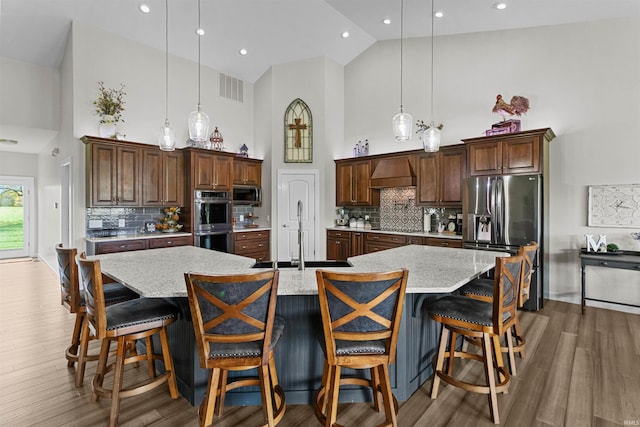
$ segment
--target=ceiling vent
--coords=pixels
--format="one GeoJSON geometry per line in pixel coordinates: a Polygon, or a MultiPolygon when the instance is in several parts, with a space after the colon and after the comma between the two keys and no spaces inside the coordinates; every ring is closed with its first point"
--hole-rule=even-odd
{"type": "Polygon", "coordinates": [[[243,97],[244,83],[242,80],[226,75],[222,73],[219,73],[219,96],[225,98],[242,103],[243,103],[243,97]]]}

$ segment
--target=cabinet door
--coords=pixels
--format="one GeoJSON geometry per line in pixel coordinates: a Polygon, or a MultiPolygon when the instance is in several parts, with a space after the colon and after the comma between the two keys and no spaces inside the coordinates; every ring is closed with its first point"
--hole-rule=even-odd
{"type": "Polygon", "coordinates": [[[158,149],[150,149],[142,149],[141,184],[142,204],[146,206],[159,206],[163,204],[162,187],[163,176],[162,169],[162,152],[158,149]]]}
{"type": "Polygon", "coordinates": [[[162,195],[164,204],[179,206],[183,206],[184,202],[184,160],[182,152],[167,152],[163,154],[162,173],[163,177],[162,186],[162,195]]]}
{"type": "Polygon", "coordinates": [[[501,141],[492,141],[469,145],[470,168],[469,172],[469,176],[498,175],[502,173],[502,145],[501,141]]]}
{"type": "Polygon", "coordinates": [[[462,202],[462,182],[466,176],[466,148],[459,149],[445,149],[440,152],[439,179],[440,204],[444,206],[455,205],[460,205],[462,202]]]}
{"type": "Polygon", "coordinates": [[[193,158],[194,176],[194,189],[205,190],[212,190],[214,182],[214,177],[213,173],[214,169],[214,157],[212,154],[197,152],[192,153],[193,158]]]}
{"type": "Polygon", "coordinates": [[[354,168],[352,164],[348,163],[338,163],[336,166],[336,203],[338,206],[351,205],[354,201],[352,188],[353,182],[353,172],[354,168]]]}
{"type": "Polygon", "coordinates": [[[214,179],[213,183],[213,187],[215,190],[226,191],[231,191],[231,158],[224,156],[215,156],[213,164],[214,169],[213,172],[214,179]]]}
{"type": "Polygon", "coordinates": [[[426,154],[420,156],[418,160],[417,202],[419,204],[429,204],[433,205],[439,203],[438,180],[439,175],[438,170],[438,154],[426,154]]]}
{"type": "Polygon", "coordinates": [[[351,232],[351,256],[356,256],[364,254],[364,236],[362,232],[351,232]]]}
{"type": "Polygon", "coordinates": [[[502,174],[535,173],[540,172],[539,160],[540,158],[540,137],[536,137],[520,138],[503,141],[503,167],[502,174]]]}
{"type": "Polygon", "coordinates": [[[115,146],[96,144],[91,144],[91,164],[90,177],[91,181],[90,185],[91,191],[90,199],[91,206],[111,206],[116,204],[117,188],[117,150],[115,146]]]}
{"type": "Polygon", "coordinates": [[[120,206],[138,206],[140,202],[139,178],[140,174],[140,149],[136,147],[118,147],[117,150],[117,204],[120,206]]]}
{"type": "Polygon", "coordinates": [[[348,238],[331,238],[327,240],[327,260],[331,260],[346,261],[351,255],[351,240],[348,238]]]}
{"type": "Polygon", "coordinates": [[[369,161],[354,162],[354,179],[355,181],[353,185],[355,204],[362,205],[371,205],[371,195],[370,182],[371,170],[369,161]]]}
{"type": "Polygon", "coordinates": [[[375,200],[370,184],[371,164],[369,160],[355,161],[336,163],[336,205],[349,205],[372,206],[380,202],[375,200]]]}
{"type": "Polygon", "coordinates": [[[251,161],[235,158],[233,161],[233,185],[250,185],[261,186],[261,164],[255,161],[251,161]]]}

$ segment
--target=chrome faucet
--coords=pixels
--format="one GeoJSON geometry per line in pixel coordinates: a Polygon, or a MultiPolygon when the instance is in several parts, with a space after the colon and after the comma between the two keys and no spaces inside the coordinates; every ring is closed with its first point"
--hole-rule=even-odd
{"type": "Polygon", "coordinates": [[[303,243],[302,217],[303,208],[301,199],[299,200],[297,206],[298,230],[298,243],[299,247],[298,254],[298,270],[304,270],[305,268],[304,256],[303,243]]]}

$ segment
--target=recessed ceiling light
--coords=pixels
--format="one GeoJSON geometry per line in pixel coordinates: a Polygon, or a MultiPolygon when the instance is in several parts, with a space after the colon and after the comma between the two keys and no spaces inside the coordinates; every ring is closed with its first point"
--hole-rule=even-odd
{"type": "Polygon", "coordinates": [[[147,14],[150,13],[150,6],[146,3],[140,3],[139,6],[139,10],[143,13],[147,14]]]}
{"type": "Polygon", "coordinates": [[[349,33],[350,32],[346,31],[344,32],[343,32],[341,36],[343,37],[341,38],[347,38],[349,37],[349,33]]]}
{"type": "Polygon", "coordinates": [[[205,30],[203,28],[199,28],[197,29],[196,30],[196,34],[200,35],[198,36],[203,36],[205,34],[205,30]]]}
{"type": "Polygon", "coordinates": [[[445,14],[441,11],[436,11],[434,14],[435,17],[438,18],[442,18],[444,15],[445,14]]]}
{"type": "Polygon", "coordinates": [[[391,24],[391,20],[389,18],[385,18],[382,22],[386,25],[387,25],[391,24]]]}
{"type": "Polygon", "coordinates": [[[503,10],[507,7],[506,3],[496,3],[492,5],[494,6],[493,7],[498,10],[503,10]]]}
{"type": "Polygon", "coordinates": [[[240,49],[239,52],[239,54],[243,56],[246,55],[247,55],[248,51],[247,50],[243,48],[244,49],[240,49]]]}

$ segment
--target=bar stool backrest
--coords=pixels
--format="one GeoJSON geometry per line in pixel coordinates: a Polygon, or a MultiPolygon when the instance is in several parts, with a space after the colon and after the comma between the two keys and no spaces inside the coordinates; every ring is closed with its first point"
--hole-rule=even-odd
{"type": "Polygon", "coordinates": [[[536,242],[532,242],[527,245],[520,247],[518,254],[523,257],[523,262],[521,286],[519,297],[518,307],[522,307],[529,298],[530,294],[530,289],[535,262],[538,250],[538,245],[536,242]]]}
{"type": "Polygon", "coordinates": [[[498,335],[502,335],[506,330],[512,326],[515,321],[521,279],[522,261],[522,256],[516,255],[509,257],[500,257],[496,258],[496,264],[494,286],[493,321],[494,332],[498,335]]]}
{"type": "Polygon", "coordinates": [[[77,249],[73,248],[63,248],[63,244],[58,244],[55,248],[57,254],[57,258],[61,295],[61,304],[67,307],[71,313],[75,313],[80,310],[81,300],[77,266],[75,260],[77,253],[77,249]]]}
{"type": "Polygon", "coordinates": [[[404,301],[408,274],[408,270],[402,269],[397,271],[373,273],[346,273],[317,270],[316,272],[327,359],[330,364],[335,364],[338,351],[336,341],[369,341],[374,342],[384,340],[385,353],[389,358],[388,363],[394,363],[396,348],[404,301]]]}
{"type": "Polygon", "coordinates": [[[201,367],[206,368],[206,361],[211,358],[212,348],[217,346],[216,353],[223,355],[226,347],[229,354],[235,354],[241,343],[255,342],[255,350],[245,354],[247,358],[262,358],[261,365],[267,365],[269,361],[269,352],[275,315],[279,271],[271,270],[265,272],[231,275],[211,275],[192,273],[185,273],[189,304],[199,352],[201,367]]]}
{"type": "Polygon", "coordinates": [[[84,252],[76,257],[81,285],[83,286],[85,293],[85,300],[86,310],[90,326],[98,339],[104,339],[106,335],[107,320],[106,319],[106,309],[101,270],[99,260],[87,260],[84,252]]]}

